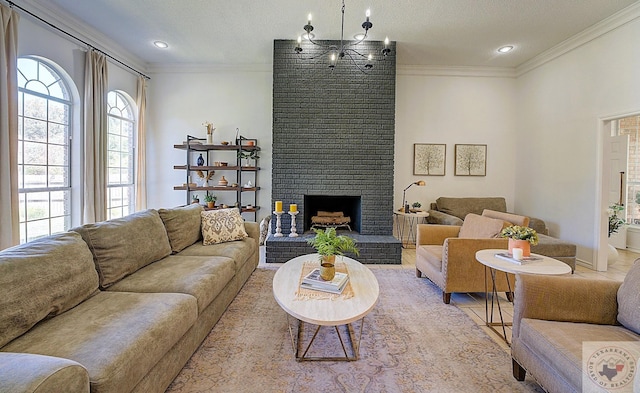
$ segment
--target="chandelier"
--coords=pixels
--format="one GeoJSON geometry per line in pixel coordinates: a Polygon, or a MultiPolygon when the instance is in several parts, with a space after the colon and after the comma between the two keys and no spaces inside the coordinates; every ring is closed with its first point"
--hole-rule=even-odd
{"type": "MultiPolygon", "coordinates": [[[[373,68],[374,53],[363,54],[354,48],[366,40],[369,30],[373,25],[370,21],[370,12],[368,9],[365,14],[366,20],[361,24],[364,31],[355,41],[344,41],[344,28],[345,6],[344,0],[342,0],[341,17],[341,26],[340,45],[329,45],[314,41],[314,36],[311,32],[315,29],[311,24],[312,17],[309,13],[307,24],[303,28],[306,33],[302,36],[298,37],[296,46],[294,50],[299,55],[303,53],[302,42],[303,37],[322,51],[319,54],[306,59],[313,60],[329,55],[329,67],[333,70],[336,66],[339,60],[346,58],[350,59],[357,68],[364,73],[373,68]]],[[[380,50],[383,60],[391,51],[389,44],[389,40],[387,36],[384,41],[384,47],[380,50]]]]}

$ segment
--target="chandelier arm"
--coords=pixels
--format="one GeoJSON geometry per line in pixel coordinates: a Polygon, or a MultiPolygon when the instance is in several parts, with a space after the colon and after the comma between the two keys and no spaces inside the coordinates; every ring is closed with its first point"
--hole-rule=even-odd
{"type": "Polygon", "coordinates": [[[365,74],[368,74],[368,71],[362,68],[353,57],[350,52],[351,52],[351,50],[346,53],[349,58],[352,62],[358,69],[360,71],[365,74]]]}
{"type": "Polygon", "coordinates": [[[301,53],[297,55],[302,58],[304,60],[315,60],[324,56],[332,51],[332,49],[327,49],[322,52],[322,53],[315,55],[307,57],[302,57],[301,53]]]}
{"type": "Polygon", "coordinates": [[[352,53],[356,54],[361,57],[367,59],[368,57],[368,56],[361,53],[354,49],[350,48],[346,48],[344,49],[345,53],[352,53]]]}

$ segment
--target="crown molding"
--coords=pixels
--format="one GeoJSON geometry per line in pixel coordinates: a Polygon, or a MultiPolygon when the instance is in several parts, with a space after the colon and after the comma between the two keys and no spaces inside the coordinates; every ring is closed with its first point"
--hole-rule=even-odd
{"type": "Polygon", "coordinates": [[[147,68],[148,72],[152,74],[163,73],[197,73],[220,72],[246,72],[269,73],[273,72],[273,68],[272,64],[252,64],[226,65],[197,63],[174,63],[170,64],[162,63],[150,63],[147,68]]]}
{"type": "MultiPolygon", "coordinates": [[[[102,51],[137,70],[142,73],[147,73],[147,64],[140,58],[116,43],[90,26],[76,19],[48,1],[26,0],[14,0],[15,4],[24,3],[19,5],[24,8],[53,25],[81,39],[89,44],[97,50],[102,51]]],[[[84,47],[83,43],[45,24],[29,15],[17,10],[24,17],[28,18],[68,40],[77,43],[79,46],[84,47]]],[[[118,63],[112,62],[114,64],[120,66],[118,63]]]]}
{"type": "Polygon", "coordinates": [[[640,17],[640,2],[637,2],[584,30],[526,62],[516,67],[516,76],[519,77],[587,43],[640,17]]]}
{"type": "Polygon", "coordinates": [[[516,76],[515,68],[509,67],[484,67],[462,66],[429,66],[407,65],[397,65],[397,76],[447,76],[470,77],[484,77],[507,78],[515,78],[516,76]]]}

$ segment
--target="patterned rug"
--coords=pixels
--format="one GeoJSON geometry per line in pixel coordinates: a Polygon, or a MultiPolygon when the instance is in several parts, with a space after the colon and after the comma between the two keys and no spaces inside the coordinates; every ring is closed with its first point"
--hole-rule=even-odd
{"type": "MultiPolygon", "coordinates": [[[[275,269],[265,268],[257,269],[209,335],[168,389],[167,392],[395,392],[491,392],[544,392],[533,380],[518,382],[511,375],[511,357],[485,334],[465,313],[454,306],[442,304],[440,291],[428,282],[417,279],[412,269],[385,269],[372,267],[380,286],[379,303],[366,318],[362,337],[359,360],[352,362],[325,361],[321,362],[295,362],[287,323],[287,316],[272,297],[272,282],[275,269]]],[[[323,327],[312,348],[341,348],[333,329],[323,327]]]]}

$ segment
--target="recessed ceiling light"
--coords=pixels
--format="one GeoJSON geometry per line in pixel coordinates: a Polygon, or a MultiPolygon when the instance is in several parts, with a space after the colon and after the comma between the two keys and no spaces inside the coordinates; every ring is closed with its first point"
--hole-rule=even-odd
{"type": "Polygon", "coordinates": [[[161,41],[154,41],[153,44],[158,48],[164,49],[168,48],[169,45],[165,42],[161,41]]]}
{"type": "Polygon", "coordinates": [[[514,49],[514,46],[504,46],[498,49],[499,54],[500,53],[507,53],[514,49]]]}

